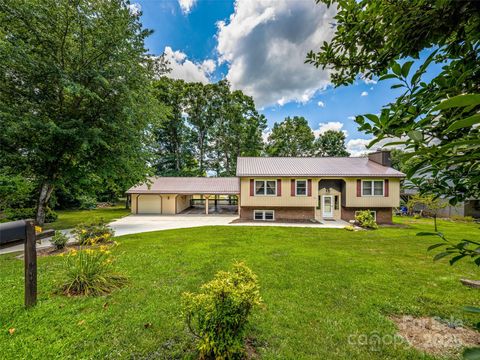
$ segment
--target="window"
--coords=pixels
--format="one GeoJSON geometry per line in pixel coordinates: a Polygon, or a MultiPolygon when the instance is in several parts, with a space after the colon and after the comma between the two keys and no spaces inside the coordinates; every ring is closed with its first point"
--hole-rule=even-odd
{"type": "MultiPolygon", "coordinates": [[[[370,211],[370,212],[373,216],[375,221],[376,221],[376,211],[370,211]]],[[[361,211],[355,211],[355,216],[356,218],[357,214],[361,211]]]]}
{"type": "Polygon", "coordinates": [[[306,196],[307,194],[307,180],[296,180],[296,196],[306,196]]]}
{"type": "Polygon", "coordinates": [[[260,220],[269,221],[273,221],[274,219],[274,211],[272,210],[254,210],[254,220],[260,220]]]}
{"type": "Polygon", "coordinates": [[[336,195],[334,197],[334,209],[337,210],[339,209],[339,197],[340,196],[336,195]]]}
{"type": "Polygon", "coordinates": [[[255,195],[262,196],[266,195],[271,196],[275,196],[276,194],[276,180],[255,180],[255,195]]]}
{"type": "Polygon", "coordinates": [[[382,180],[363,180],[362,183],[362,196],[383,196],[384,194],[384,181],[382,180]]]}

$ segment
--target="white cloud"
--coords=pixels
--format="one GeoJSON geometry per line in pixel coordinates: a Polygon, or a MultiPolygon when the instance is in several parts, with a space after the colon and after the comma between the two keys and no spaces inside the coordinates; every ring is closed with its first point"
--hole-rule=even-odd
{"type": "Polygon", "coordinates": [[[198,0],[178,0],[179,5],[181,9],[184,14],[189,14],[195,5],[197,1],[198,0]]]}
{"type": "Polygon", "coordinates": [[[317,105],[322,108],[326,107],[325,106],[325,103],[322,101],[318,101],[317,105]]]}
{"type": "Polygon", "coordinates": [[[131,4],[127,4],[127,6],[131,14],[135,15],[139,15],[142,9],[141,5],[138,3],[133,3],[131,4]]]}
{"type": "Polygon", "coordinates": [[[269,128],[265,129],[262,133],[262,138],[264,143],[267,143],[268,141],[268,137],[270,136],[271,132],[272,131],[269,128]]]}
{"type": "Polygon", "coordinates": [[[368,96],[368,92],[367,91],[363,91],[361,94],[362,97],[368,96]]]}
{"type": "Polygon", "coordinates": [[[333,32],[331,22],[336,10],[333,6],[328,10],[325,5],[316,5],[311,1],[267,0],[236,0],[234,12],[227,22],[218,22],[217,46],[220,62],[227,62],[229,70],[226,76],[234,89],[241,89],[249,95],[253,96],[259,107],[277,103],[282,105],[291,101],[306,103],[320,90],[329,86],[329,71],[316,68],[312,65],[304,63],[308,51],[318,49],[324,41],[330,40],[333,32]]]}
{"type": "Polygon", "coordinates": [[[346,135],[344,136],[348,136],[348,132],[346,130],[342,130],[344,124],[340,122],[329,122],[325,123],[319,123],[319,127],[317,130],[313,130],[313,132],[316,138],[320,136],[318,135],[324,134],[327,130],[342,131],[346,135]]]}
{"type": "Polygon", "coordinates": [[[352,139],[347,142],[346,147],[348,152],[350,152],[351,156],[362,156],[375,151],[382,148],[385,149],[390,149],[397,148],[402,149],[405,147],[401,145],[391,146],[387,146],[388,143],[396,142],[402,140],[399,138],[384,139],[378,142],[371,148],[367,150],[367,146],[374,138],[367,139],[363,139],[357,138],[359,139],[352,139]]]}
{"type": "Polygon", "coordinates": [[[210,82],[209,77],[212,72],[215,71],[216,65],[214,61],[210,59],[205,60],[201,63],[197,63],[187,59],[187,55],[180,51],[174,51],[171,47],[167,46],[164,51],[165,57],[169,62],[169,67],[173,70],[165,76],[176,79],[182,79],[188,82],[199,82],[206,83],[210,82]]]}
{"type": "Polygon", "coordinates": [[[365,84],[377,84],[377,81],[376,80],[363,77],[362,76],[362,80],[363,80],[365,84]]]}
{"type": "Polygon", "coordinates": [[[348,116],[348,119],[350,120],[354,120],[357,118],[354,116],[348,116]]]}

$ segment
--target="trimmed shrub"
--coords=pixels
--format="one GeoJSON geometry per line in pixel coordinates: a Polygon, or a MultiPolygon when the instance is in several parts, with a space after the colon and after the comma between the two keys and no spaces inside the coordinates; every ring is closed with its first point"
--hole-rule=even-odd
{"type": "Polygon", "coordinates": [[[88,210],[95,209],[97,206],[97,200],[95,197],[87,195],[82,195],[77,198],[77,199],[79,203],[79,209],[84,210],[88,210]]]}
{"type": "MultiPolygon", "coordinates": [[[[18,208],[14,209],[5,209],[6,220],[11,221],[29,219],[34,219],[36,216],[36,208],[18,208]]],[[[45,222],[50,223],[56,221],[58,217],[57,213],[51,209],[47,207],[46,209],[45,222]]]]}
{"type": "Polygon", "coordinates": [[[245,357],[245,334],[249,315],[254,307],[260,305],[262,301],[260,295],[257,277],[244,263],[235,263],[231,272],[220,271],[215,276],[213,280],[201,286],[200,292],[196,294],[188,293],[183,293],[184,312],[188,328],[198,340],[197,347],[200,359],[240,359],[245,357]]]}
{"type": "Polygon", "coordinates": [[[75,236],[79,245],[93,245],[101,243],[105,243],[110,241],[114,235],[114,231],[108,226],[106,222],[102,219],[103,220],[96,221],[89,223],[79,224],[72,232],[75,236]]]}
{"type": "Polygon", "coordinates": [[[116,272],[113,266],[113,258],[106,246],[101,246],[97,249],[72,250],[65,255],[64,267],[66,280],[61,288],[61,292],[66,295],[71,296],[81,295],[88,296],[94,296],[105,295],[122,286],[126,283],[126,277],[116,272]]]}
{"type": "Polygon", "coordinates": [[[63,249],[66,245],[69,239],[67,235],[60,231],[55,231],[55,233],[53,237],[52,237],[50,241],[57,251],[58,250],[63,249]]]}
{"type": "Polygon", "coordinates": [[[474,222],[474,218],[472,216],[468,216],[452,215],[451,218],[452,221],[463,222],[474,222]]]}
{"type": "Polygon", "coordinates": [[[371,229],[375,229],[379,228],[375,220],[374,216],[370,210],[361,210],[363,211],[359,211],[355,216],[355,220],[361,227],[371,229]]]}

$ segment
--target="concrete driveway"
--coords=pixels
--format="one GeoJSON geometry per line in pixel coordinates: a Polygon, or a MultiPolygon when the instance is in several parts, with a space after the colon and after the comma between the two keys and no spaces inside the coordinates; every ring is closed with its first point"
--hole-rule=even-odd
{"type": "Polygon", "coordinates": [[[197,227],[202,226],[227,225],[234,226],[271,226],[294,227],[336,228],[343,228],[349,224],[343,220],[329,221],[321,224],[315,223],[289,223],[267,222],[232,222],[238,218],[237,214],[212,214],[208,215],[202,214],[180,214],[178,215],[130,215],[109,224],[115,231],[115,236],[118,236],[137,233],[153,231],[173,229],[197,227]]]}
{"type": "Polygon", "coordinates": [[[222,215],[218,214],[214,215],[193,214],[185,215],[130,215],[113,222],[109,224],[115,231],[115,236],[154,231],[163,230],[195,227],[202,226],[224,225],[228,225],[234,220],[238,218],[238,215],[222,215]]]}

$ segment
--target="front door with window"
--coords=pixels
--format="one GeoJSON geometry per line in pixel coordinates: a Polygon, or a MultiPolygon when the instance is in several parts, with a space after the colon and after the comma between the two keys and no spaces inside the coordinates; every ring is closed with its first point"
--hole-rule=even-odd
{"type": "Polygon", "coordinates": [[[322,198],[322,209],[323,209],[322,213],[322,217],[325,218],[333,218],[333,196],[331,195],[323,195],[322,198]]]}

